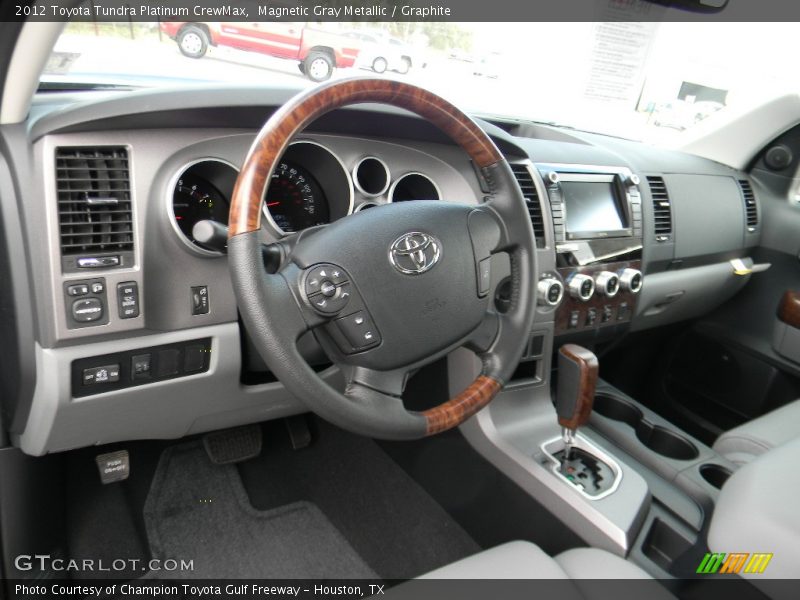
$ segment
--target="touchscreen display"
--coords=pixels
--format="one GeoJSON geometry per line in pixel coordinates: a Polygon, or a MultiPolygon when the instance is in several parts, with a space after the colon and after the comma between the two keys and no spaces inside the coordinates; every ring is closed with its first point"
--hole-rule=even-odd
{"type": "Polygon", "coordinates": [[[566,231],[571,233],[580,232],[592,232],[619,231],[627,227],[616,200],[614,187],[611,182],[562,181],[561,185],[565,202],[566,231]]]}

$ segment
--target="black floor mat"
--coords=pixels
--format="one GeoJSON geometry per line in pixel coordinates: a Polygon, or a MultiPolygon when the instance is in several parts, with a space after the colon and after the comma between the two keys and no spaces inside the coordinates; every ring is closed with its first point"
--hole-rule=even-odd
{"type": "MultiPolygon", "coordinates": [[[[256,510],[250,505],[235,467],[212,464],[200,443],[195,442],[166,449],[162,457],[145,506],[145,519],[153,558],[192,561],[193,570],[171,572],[170,576],[194,578],[305,578],[324,579],[347,578],[372,578],[377,577],[336,528],[312,502],[296,501],[263,511],[256,510]]],[[[270,484],[280,487],[281,481],[270,479],[270,484]]]]}
{"type": "Polygon", "coordinates": [[[317,430],[312,447],[296,451],[291,449],[282,423],[265,424],[264,451],[258,459],[239,464],[239,471],[253,506],[260,510],[267,510],[297,501],[309,501],[316,504],[373,570],[383,579],[411,578],[477,552],[481,549],[470,536],[402,469],[372,440],[344,432],[319,420],[315,420],[317,430]]]}

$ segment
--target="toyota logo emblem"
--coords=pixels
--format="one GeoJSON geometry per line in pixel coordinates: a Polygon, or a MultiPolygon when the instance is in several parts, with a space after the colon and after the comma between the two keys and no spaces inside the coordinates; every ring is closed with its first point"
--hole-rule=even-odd
{"type": "Polygon", "coordinates": [[[419,232],[410,232],[399,237],[390,245],[389,256],[390,262],[399,272],[409,275],[418,275],[431,269],[441,259],[441,243],[433,236],[419,232]]]}

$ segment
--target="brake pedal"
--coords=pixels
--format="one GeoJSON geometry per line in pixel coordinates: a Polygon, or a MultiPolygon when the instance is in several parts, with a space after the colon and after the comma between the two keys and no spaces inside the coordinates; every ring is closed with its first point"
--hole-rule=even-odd
{"type": "Polygon", "coordinates": [[[260,425],[248,425],[206,434],[203,439],[203,445],[212,463],[219,465],[231,464],[241,462],[257,456],[261,453],[262,443],[262,431],[260,425]]]}

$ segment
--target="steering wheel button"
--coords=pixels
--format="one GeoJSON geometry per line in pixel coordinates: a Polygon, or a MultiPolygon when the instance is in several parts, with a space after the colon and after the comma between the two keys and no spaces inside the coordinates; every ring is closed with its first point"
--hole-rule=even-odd
{"type": "Polygon", "coordinates": [[[323,296],[328,297],[333,297],[336,293],[336,287],[330,280],[324,280],[320,286],[320,290],[323,296]]]}
{"type": "Polygon", "coordinates": [[[309,296],[318,292],[319,292],[321,280],[318,276],[310,275],[306,283],[306,292],[309,296]]]}
{"type": "Polygon", "coordinates": [[[305,292],[308,297],[321,292],[328,297],[333,297],[335,293],[334,287],[347,282],[348,278],[344,270],[334,265],[328,264],[322,264],[312,268],[308,272],[305,284],[305,292]]]}
{"type": "Polygon", "coordinates": [[[367,314],[363,311],[359,311],[348,316],[337,319],[336,323],[343,334],[355,350],[363,349],[378,344],[381,340],[380,335],[375,326],[367,314]]]}
{"type": "Polygon", "coordinates": [[[337,313],[344,309],[349,302],[352,294],[350,283],[345,283],[334,287],[331,283],[332,292],[323,290],[319,293],[309,298],[312,307],[319,312],[326,315],[332,315],[337,313]]]}

